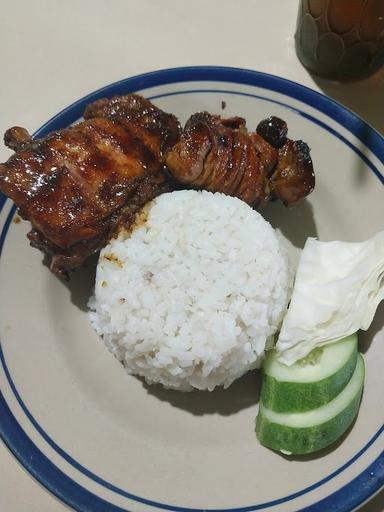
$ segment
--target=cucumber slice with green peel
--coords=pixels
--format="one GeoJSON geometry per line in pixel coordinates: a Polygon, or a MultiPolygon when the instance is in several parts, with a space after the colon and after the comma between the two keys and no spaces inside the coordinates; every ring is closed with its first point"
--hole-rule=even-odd
{"type": "Polygon", "coordinates": [[[349,381],[355,369],[358,354],[357,349],[358,339],[356,333],[343,339],[314,350],[310,355],[290,366],[278,362],[278,353],[273,350],[268,352],[263,363],[263,379],[261,391],[261,400],[266,407],[277,412],[302,412],[322,406],[330,401],[339,394],[349,381]]]}
{"type": "Polygon", "coordinates": [[[269,410],[261,401],[256,424],[256,433],[261,444],[271,449],[295,455],[312,453],[321,450],[336,441],[348,428],[356,416],[358,411],[363,387],[365,371],[363,358],[359,353],[355,370],[347,386],[330,402],[318,408],[309,411],[297,413],[282,413],[269,410]]]}

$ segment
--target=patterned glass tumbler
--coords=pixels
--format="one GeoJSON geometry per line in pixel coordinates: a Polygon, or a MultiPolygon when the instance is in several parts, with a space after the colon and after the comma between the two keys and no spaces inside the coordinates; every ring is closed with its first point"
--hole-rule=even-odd
{"type": "Polygon", "coordinates": [[[295,38],[296,52],[303,65],[310,71],[320,76],[337,80],[354,80],[367,77],[379,69],[384,63],[384,0],[300,0],[295,38]]]}

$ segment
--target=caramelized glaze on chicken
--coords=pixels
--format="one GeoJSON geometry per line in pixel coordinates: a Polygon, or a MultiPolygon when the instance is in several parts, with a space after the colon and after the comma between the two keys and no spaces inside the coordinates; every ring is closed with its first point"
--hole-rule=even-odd
{"type": "Polygon", "coordinates": [[[52,133],[42,139],[33,140],[24,128],[14,127],[7,131],[4,138],[6,145],[17,152],[5,163],[0,165],[0,190],[15,202],[22,217],[31,221],[33,229],[29,235],[32,244],[52,255],[51,268],[56,274],[64,274],[70,269],[78,265],[92,253],[98,250],[113,234],[120,223],[127,220],[134,212],[158,194],[169,188],[161,170],[165,152],[179,139],[179,122],[174,116],[163,112],[139,95],[129,95],[94,102],[87,107],[84,115],[85,120],[69,128],[52,133]]]}
{"type": "Polygon", "coordinates": [[[59,275],[64,275],[106,244],[117,232],[120,226],[129,227],[141,207],[160,193],[182,186],[221,192],[238,197],[254,207],[260,207],[271,199],[279,198],[288,206],[313,191],[315,180],[308,146],[304,142],[287,139],[287,124],[274,116],[262,121],[255,132],[248,132],[243,118],[237,117],[226,119],[204,112],[191,115],[181,135],[180,126],[175,116],[164,112],[139,95],[130,94],[96,101],[86,107],[83,121],[71,127],[54,132],[41,139],[33,140],[27,131],[20,127],[9,128],[4,137],[5,144],[16,152],[6,163],[0,165],[0,190],[15,202],[22,217],[32,222],[32,229],[28,235],[31,244],[49,255],[51,271],[59,275]]]}
{"type": "Polygon", "coordinates": [[[202,188],[215,192],[221,192],[238,197],[254,207],[260,207],[270,199],[280,198],[287,206],[308,194],[314,189],[315,179],[309,148],[304,142],[287,139],[287,127],[285,122],[278,118],[272,117],[263,121],[258,125],[256,133],[247,132],[245,120],[239,117],[226,119],[204,112],[191,115],[187,122],[179,142],[167,153],[166,162],[169,171],[179,182],[197,189],[202,188]]]}

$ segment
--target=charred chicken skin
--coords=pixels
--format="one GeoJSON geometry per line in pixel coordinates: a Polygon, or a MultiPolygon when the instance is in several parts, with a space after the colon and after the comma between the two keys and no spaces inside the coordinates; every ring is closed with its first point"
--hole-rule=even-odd
{"type": "Polygon", "coordinates": [[[248,132],[243,118],[237,117],[226,119],[204,112],[195,114],[188,120],[182,133],[176,117],[161,110],[139,95],[132,94],[95,101],[86,107],[83,121],[71,127],[54,132],[41,139],[33,139],[24,128],[12,127],[4,135],[5,144],[16,152],[6,163],[0,165],[0,190],[14,201],[24,219],[31,221],[32,229],[28,235],[31,244],[49,255],[51,270],[58,275],[65,275],[106,244],[118,231],[121,226],[128,227],[133,223],[137,211],[145,204],[161,193],[185,186],[236,196],[255,207],[260,207],[270,199],[280,198],[287,206],[313,191],[315,180],[308,146],[304,142],[288,140],[286,122],[274,117],[262,121],[255,132],[248,132]]]}
{"type": "Polygon", "coordinates": [[[50,270],[60,275],[81,264],[88,256],[102,247],[115,232],[120,224],[132,222],[135,212],[157,195],[170,188],[161,170],[163,164],[165,152],[177,142],[180,134],[180,126],[175,116],[165,113],[140,96],[132,94],[108,99],[102,99],[87,106],[84,115],[84,121],[66,129],[54,132],[41,139],[33,140],[25,129],[17,127],[9,129],[4,136],[5,144],[16,152],[6,163],[0,165],[0,190],[15,202],[22,217],[31,221],[33,230],[29,233],[31,244],[38,247],[51,256],[50,270]]]}
{"type": "Polygon", "coordinates": [[[262,207],[268,200],[278,198],[288,205],[309,194],[314,189],[315,179],[308,146],[303,141],[293,141],[287,138],[287,124],[277,117],[271,117],[259,123],[256,132],[248,132],[245,125],[245,120],[239,117],[226,119],[204,112],[191,115],[185,126],[179,142],[169,151],[166,157],[167,167],[176,180],[193,188],[209,190],[213,192],[219,192],[238,197],[254,207],[262,207]]]}

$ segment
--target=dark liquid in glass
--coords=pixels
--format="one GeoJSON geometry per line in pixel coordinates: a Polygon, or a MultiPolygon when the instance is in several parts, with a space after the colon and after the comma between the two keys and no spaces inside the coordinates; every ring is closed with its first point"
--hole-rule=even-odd
{"type": "Polygon", "coordinates": [[[350,80],[364,78],[378,70],[384,63],[384,0],[300,0],[295,38],[296,52],[303,65],[310,71],[317,75],[338,80],[350,80]]]}

